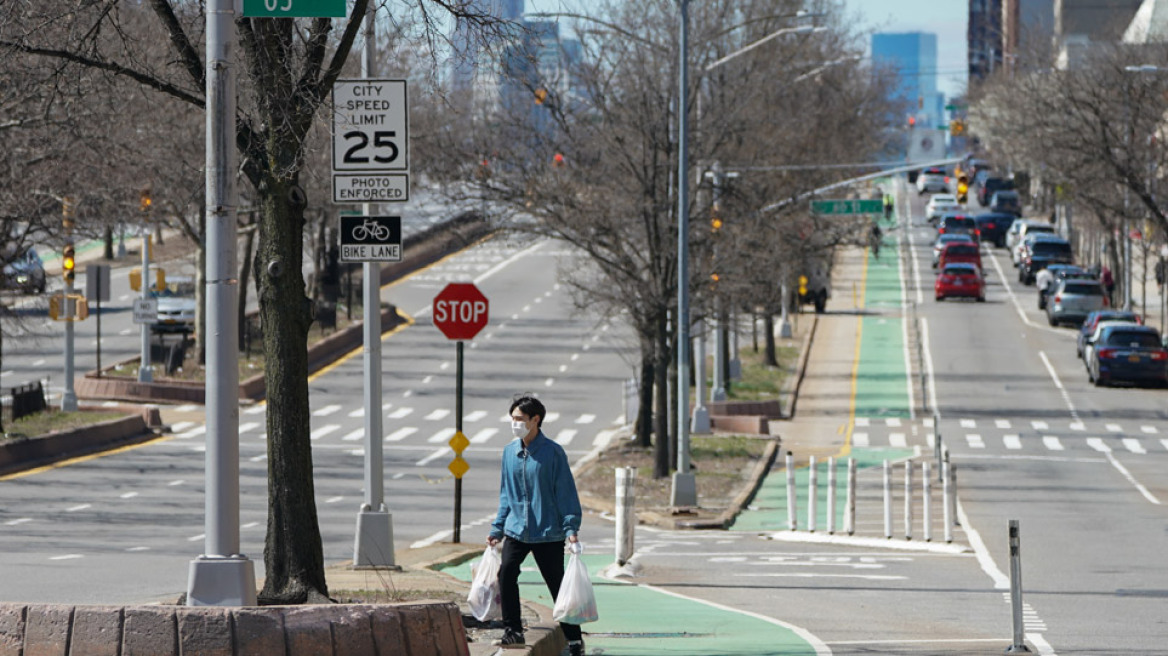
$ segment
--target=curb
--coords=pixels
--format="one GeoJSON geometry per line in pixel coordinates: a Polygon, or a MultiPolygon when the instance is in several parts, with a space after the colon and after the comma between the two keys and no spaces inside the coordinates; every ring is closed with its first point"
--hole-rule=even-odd
{"type": "Polygon", "coordinates": [[[794,416],[798,397],[801,386],[806,374],[811,349],[817,329],[820,314],[813,314],[813,321],[810,329],[804,337],[800,352],[795,377],[786,379],[790,382],[790,390],[786,381],[781,391],[786,392],[785,400],[781,420],[791,420],[794,416]]]}
{"type": "Polygon", "coordinates": [[[155,439],[159,436],[148,426],[147,417],[151,410],[147,409],[142,414],[125,417],[31,438],[16,438],[0,442],[0,475],[13,474],[77,457],[102,452],[113,448],[140,444],[155,439]]]}

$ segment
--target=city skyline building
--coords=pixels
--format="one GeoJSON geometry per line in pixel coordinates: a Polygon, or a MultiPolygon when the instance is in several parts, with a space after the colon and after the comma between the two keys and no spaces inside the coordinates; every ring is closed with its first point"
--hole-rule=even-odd
{"type": "Polygon", "coordinates": [[[891,91],[891,95],[903,101],[914,122],[933,126],[940,125],[945,119],[944,111],[945,97],[938,91],[937,40],[936,34],[924,32],[901,32],[897,33],[873,33],[871,44],[873,65],[890,67],[897,74],[897,87],[891,91]]]}

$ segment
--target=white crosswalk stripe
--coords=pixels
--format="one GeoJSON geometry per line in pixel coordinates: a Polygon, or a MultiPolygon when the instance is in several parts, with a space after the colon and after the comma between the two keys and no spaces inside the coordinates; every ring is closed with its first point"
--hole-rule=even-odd
{"type": "Polygon", "coordinates": [[[972,419],[960,419],[960,427],[969,429],[976,428],[976,421],[972,419]]]}
{"type": "Polygon", "coordinates": [[[1123,431],[1122,427],[1118,424],[1112,423],[1107,423],[1105,426],[1105,430],[1109,432],[1118,433],[1122,433],[1123,431]]]}
{"type": "Polygon", "coordinates": [[[1125,438],[1121,441],[1129,451],[1136,454],[1146,454],[1147,452],[1140,441],[1134,438],[1125,438]]]}
{"type": "Polygon", "coordinates": [[[1013,434],[1008,434],[1003,436],[1003,443],[1007,449],[1017,450],[1022,448],[1022,443],[1019,435],[1013,434]]]}
{"type": "Polygon", "coordinates": [[[1168,450],[1168,439],[1161,439],[1160,441],[1166,450],[1168,450]]]}
{"type": "Polygon", "coordinates": [[[869,437],[868,433],[860,432],[853,432],[852,438],[853,446],[858,447],[869,447],[869,437]]]}
{"type": "Polygon", "coordinates": [[[413,407],[399,407],[398,409],[386,416],[391,419],[399,419],[403,418],[407,416],[413,412],[413,407]]]}
{"type": "Polygon", "coordinates": [[[1111,448],[1106,444],[1105,444],[1101,438],[1095,437],[1087,438],[1087,444],[1093,449],[1100,452],[1107,453],[1111,452],[1111,448]]]}
{"type": "Polygon", "coordinates": [[[575,423],[580,424],[589,424],[595,421],[597,415],[591,414],[582,414],[577,418],[575,423]]]}
{"type": "Polygon", "coordinates": [[[548,412],[544,420],[545,423],[557,421],[561,414],[557,412],[548,412]]]}
{"type": "Polygon", "coordinates": [[[886,418],[885,421],[886,426],[895,428],[901,426],[901,419],[893,417],[894,418],[886,418]]]}
{"type": "Polygon", "coordinates": [[[930,432],[925,435],[927,445],[931,448],[935,448],[935,433],[930,432]]]}
{"type": "Polygon", "coordinates": [[[341,405],[332,404],[319,409],[312,413],[312,415],[320,417],[327,416],[333,414],[342,409],[341,405]]]}
{"type": "Polygon", "coordinates": [[[967,434],[966,438],[970,448],[980,449],[984,449],[986,445],[985,444],[980,434],[967,434]]]}
{"type": "Polygon", "coordinates": [[[486,442],[500,431],[496,428],[490,427],[479,430],[470,438],[470,442],[474,444],[481,444],[486,442]]]}
{"type": "Polygon", "coordinates": [[[481,410],[477,410],[467,414],[464,418],[464,422],[476,422],[480,421],[485,418],[489,414],[485,411],[481,410]]]}
{"type": "Polygon", "coordinates": [[[1059,451],[1064,450],[1064,447],[1057,436],[1047,435],[1042,438],[1044,444],[1048,450],[1059,451]]]}
{"type": "Polygon", "coordinates": [[[907,443],[906,434],[898,432],[896,433],[890,433],[889,440],[891,446],[897,448],[903,448],[907,447],[907,443]]]}
{"type": "Polygon", "coordinates": [[[435,421],[443,419],[450,414],[450,410],[442,408],[440,408],[432,411],[423,418],[428,421],[435,421]]]}
{"type": "Polygon", "coordinates": [[[195,422],[183,421],[171,425],[170,430],[173,433],[180,433],[196,425],[195,422]]]}
{"type": "Polygon", "coordinates": [[[1079,431],[1085,431],[1086,429],[1085,423],[1081,421],[1074,421],[1069,426],[1070,430],[1079,431]]]}
{"type": "Polygon", "coordinates": [[[869,418],[865,417],[855,417],[855,427],[868,427],[870,424],[869,418]]]}
{"type": "Polygon", "coordinates": [[[257,422],[247,422],[240,425],[238,430],[241,434],[249,432],[261,426],[261,424],[257,422]]]}
{"type": "Polygon", "coordinates": [[[415,427],[403,427],[396,430],[385,437],[385,441],[390,442],[400,441],[419,430],[415,427]]]}
{"type": "Polygon", "coordinates": [[[310,433],[310,440],[317,440],[340,429],[340,425],[334,424],[329,424],[316,429],[310,433]]]}
{"type": "Polygon", "coordinates": [[[1040,431],[1044,431],[1049,430],[1049,426],[1047,422],[1038,420],[1034,420],[1030,422],[1034,429],[1040,431]]]}
{"type": "Polygon", "coordinates": [[[1007,429],[1007,430],[1011,428],[1011,421],[1004,419],[995,419],[995,426],[1000,429],[1007,429]]]}
{"type": "Polygon", "coordinates": [[[352,431],[342,437],[342,441],[355,441],[359,440],[363,438],[365,434],[364,428],[360,428],[352,431]]]}
{"type": "Polygon", "coordinates": [[[577,434],[577,431],[573,429],[563,429],[555,436],[555,441],[564,446],[570,444],[577,434]]]}
{"type": "Polygon", "coordinates": [[[431,443],[442,443],[448,441],[456,432],[454,428],[450,427],[439,430],[426,440],[431,443]]]}
{"type": "Polygon", "coordinates": [[[1158,432],[1157,427],[1150,425],[1141,426],[1141,431],[1146,434],[1157,434],[1158,432]]]}

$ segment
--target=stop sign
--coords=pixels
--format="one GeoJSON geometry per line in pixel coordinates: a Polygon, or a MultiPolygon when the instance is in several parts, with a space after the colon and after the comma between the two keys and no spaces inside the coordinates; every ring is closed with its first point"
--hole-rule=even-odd
{"type": "Polygon", "coordinates": [[[471,283],[450,283],[435,297],[432,308],[435,325],[451,340],[471,340],[488,323],[488,299],[471,283]]]}

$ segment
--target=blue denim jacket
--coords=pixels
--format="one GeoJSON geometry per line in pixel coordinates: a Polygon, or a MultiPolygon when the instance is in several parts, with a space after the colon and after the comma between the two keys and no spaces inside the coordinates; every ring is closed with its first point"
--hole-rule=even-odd
{"type": "Polygon", "coordinates": [[[578,532],[581,521],[581,508],[574,480],[566,454],[562,446],[545,436],[541,430],[525,450],[522,445],[522,439],[516,438],[504,448],[502,459],[499,509],[490,534],[492,538],[500,539],[504,536],[526,543],[537,543],[561,541],[578,532]]]}

